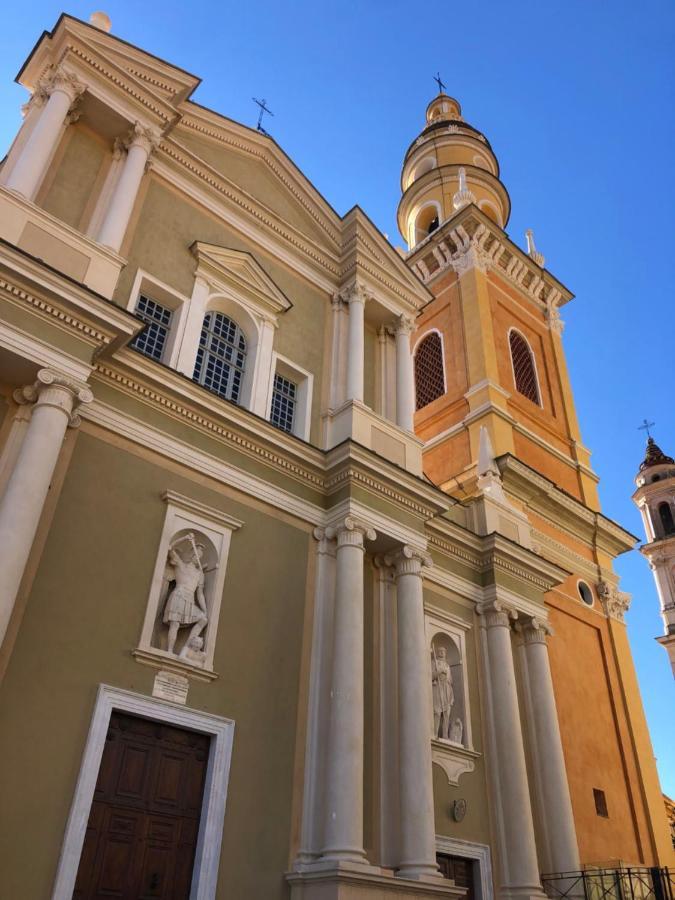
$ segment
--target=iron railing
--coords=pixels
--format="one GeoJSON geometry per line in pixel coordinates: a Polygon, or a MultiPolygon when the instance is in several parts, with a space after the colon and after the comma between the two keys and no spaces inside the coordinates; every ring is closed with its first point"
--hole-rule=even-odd
{"type": "Polygon", "coordinates": [[[651,867],[653,868],[591,868],[581,871],[548,874],[542,876],[542,885],[547,896],[552,900],[675,900],[675,874],[667,868],[651,867]]]}

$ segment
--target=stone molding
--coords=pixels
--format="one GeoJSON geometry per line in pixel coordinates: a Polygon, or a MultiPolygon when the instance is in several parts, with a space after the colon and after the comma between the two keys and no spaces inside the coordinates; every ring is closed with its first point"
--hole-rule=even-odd
{"type": "Polygon", "coordinates": [[[60,410],[68,417],[70,427],[77,427],[82,423],[77,411],[81,405],[92,403],[94,397],[89,385],[47,368],[38,371],[35,383],[14,390],[13,398],[17,404],[33,404],[43,406],[50,406],[60,410]]]}
{"type": "Polygon", "coordinates": [[[458,785],[461,775],[471,773],[475,770],[475,761],[482,755],[476,751],[468,749],[461,745],[438,739],[432,739],[431,743],[432,749],[432,763],[440,767],[446,776],[449,785],[458,785]]]}
{"type": "Polygon", "coordinates": [[[626,592],[619,591],[616,586],[604,581],[600,581],[596,586],[597,593],[601,600],[606,616],[622,623],[625,623],[625,615],[629,608],[631,603],[631,595],[626,592]]]}

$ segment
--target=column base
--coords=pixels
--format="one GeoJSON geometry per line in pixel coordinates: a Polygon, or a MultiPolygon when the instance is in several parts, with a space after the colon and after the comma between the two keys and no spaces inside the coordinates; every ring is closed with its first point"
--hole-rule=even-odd
{"type": "Polygon", "coordinates": [[[454,882],[439,877],[415,881],[394,875],[391,871],[368,865],[363,866],[342,864],[331,868],[327,859],[324,866],[319,862],[308,867],[303,871],[287,872],[286,879],[291,889],[291,900],[378,900],[390,896],[396,900],[432,900],[439,897],[448,900],[464,900],[467,889],[457,887],[454,882]]]}
{"type": "Polygon", "coordinates": [[[501,887],[497,893],[499,900],[550,900],[547,896],[540,885],[534,886],[512,887],[501,887]]]}
{"type": "Polygon", "coordinates": [[[396,871],[396,876],[402,879],[413,881],[421,881],[435,883],[440,879],[442,882],[443,878],[436,864],[419,864],[411,863],[409,864],[400,866],[396,871]]]}

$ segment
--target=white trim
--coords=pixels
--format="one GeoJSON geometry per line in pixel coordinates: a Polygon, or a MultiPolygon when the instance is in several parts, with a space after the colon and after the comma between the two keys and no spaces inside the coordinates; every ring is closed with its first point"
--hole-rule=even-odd
{"type": "Polygon", "coordinates": [[[166,344],[164,348],[161,361],[172,368],[177,368],[178,357],[187,318],[187,313],[190,299],[145,270],[138,268],[132,286],[127,303],[127,309],[135,314],[139,298],[141,294],[160,303],[171,311],[173,315],[166,344]]]}
{"type": "MultiPolygon", "coordinates": [[[[530,343],[524,334],[516,326],[511,326],[507,333],[507,338],[509,345],[509,355],[511,366],[513,382],[515,393],[521,396],[526,396],[518,390],[513,362],[513,358],[510,340],[511,333],[514,332],[522,338],[526,345],[529,351],[535,375],[538,398],[537,406],[544,410],[543,402],[543,398],[537,363],[535,354],[530,343]]],[[[529,400],[531,398],[524,397],[529,400]]]]}
{"type": "Polygon", "coordinates": [[[490,847],[486,845],[436,834],[436,848],[437,852],[474,860],[474,874],[478,874],[478,879],[474,878],[476,889],[476,900],[493,900],[493,884],[490,847]]]}
{"type": "Polygon", "coordinates": [[[267,418],[271,421],[271,407],[273,395],[274,377],[277,372],[295,383],[297,387],[297,392],[292,433],[303,440],[309,441],[310,435],[313,388],[314,377],[312,373],[273,350],[272,361],[267,392],[267,418]]]}
{"type": "Polygon", "coordinates": [[[214,900],[216,889],[235,722],[231,720],[190,709],[128,691],[102,684],[99,688],[73,800],[67,824],[51,900],[71,900],[76,878],[111,713],[116,709],[212,736],[211,740],[190,896],[190,900],[214,900]]]}
{"type": "MultiPolygon", "coordinates": [[[[471,722],[471,712],[468,685],[469,678],[467,669],[466,654],[466,633],[467,627],[465,623],[459,626],[453,624],[444,616],[437,616],[425,610],[425,635],[427,643],[427,649],[431,647],[435,636],[439,634],[445,635],[455,645],[460,660],[454,665],[459,665],[462,678],[461,688],[454,677],[454,689],[457,694],[461,689],[463,734],[461,747],[472,752],[473,748],[471,722]]],[[[431,683],[431,677],[429,683],[430,731],[433,740],[437,740],[434,734],[431,683]]],[[[437,739],[444,744],[445,740],[437,739]]]]}
{"type": "Polygon", "coordinates": [[[39,367],[47,366],[56,369],[63,374],[86,382],[95,366],[83,362],[75,357],[56,349],[19,328],[0,322],[0,346],[25,359],[32,361],[39,367]]]}

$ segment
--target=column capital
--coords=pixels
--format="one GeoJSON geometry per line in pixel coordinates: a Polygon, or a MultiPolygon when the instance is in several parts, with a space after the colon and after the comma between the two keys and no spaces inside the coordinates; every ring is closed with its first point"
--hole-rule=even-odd
{"type": "Polygon", "coordinates": [[[476,609],[478,614],[484,617],[484,621],[487,628],[501,627],[510,628],[511,622],[518,618],[518,614],[515,608],[499,600],[478,603],[476,609]]]}
{"type": "Polygon", "coordinates": [[[597,592],[602,602],[603,608],[607,617],[612,618],[622,623],[625,621],[624,617],[629,608],[632,599],[630,594],[618,590],[617,586],[604,581],[600,581],[597,586],[597,592]]]}
{"type": "Polygon", "coordinates": [[[140,122],[135,122],[123,139],[124,145],[128,150],[135,146],[141,147],[149,156],[158,146],[161,138],[161,135],[150,127],[143,126],[140,122]]]}
{"type": "Polygon", "coordinates": [[[51,406],[64,412],[68,418],[70,427],[78,427],[81,421],[77,411],[80,405],[91,403],[93,399],[93,394],[89,385],[47,368],[38,371],[35,383],[14,390],[13,399],[20,405],[31,404],[42,406],[51,406]]]}
{"type": "Polygon", "coordinates": [[[317,526],[313,531],[313,536],[318,544],[318,553],[335,557],[336,548],[334,536],[327,534],[328,530],[317,526]]]}
{"type": "Polygon", "coordinates": [[[346,516],[341,522],[334,526],[325,529],[325,537],[329,539],[336,539],[338,549],[344,546],[353,546],[364,550],[364,540],[374,540],[376,536],[376,532],[372,528],[361,522],[351,516],[346,516]]]}
{"type": "Polygon", "coordinates": [[[391,554],[387,554],[384,559],[386,564],[392,566],[397,579],[404,575],[415,575],[421,577],[423,568],[431,567],[433,563],[431,557],[425,553],[409,545],[404,545],[403,547],[391,554]]]}
{"type": "Polygon", "coordinates": [[[67,70],[61,65],[53,67],[51,71],[41,80],[36,90],[36,94],[39,94],[42,99],[49,96],[56,91],[60,91],[66,94],[72,103],[86,90],[86,85],[79,81],[75,75],[67,70]]]}
{"type": "Polygon", "coordinates": [[[372,291],[360,280],[354,280],[351,284],[340,290],[336,296],[344,303],[348,305],[354,303],[364,304],[373,297],[372,291]]]}
{"type": "Polygon", "coordinates": [[[402,314],[397,317],[395,322],[394,329],[396,335],[402,335],[409,336],[415,329],[415,323],[412,317],[402,314]]]}
{"type": "Polygon", "coordinates": [[[549,623],[536,617],[525,619],[521,617],[515,625],[515,629],[521,637],[524,644],[533,644],[537,643],[546,645],[546,637],[553,634],[553,630],[549,623]]]}

